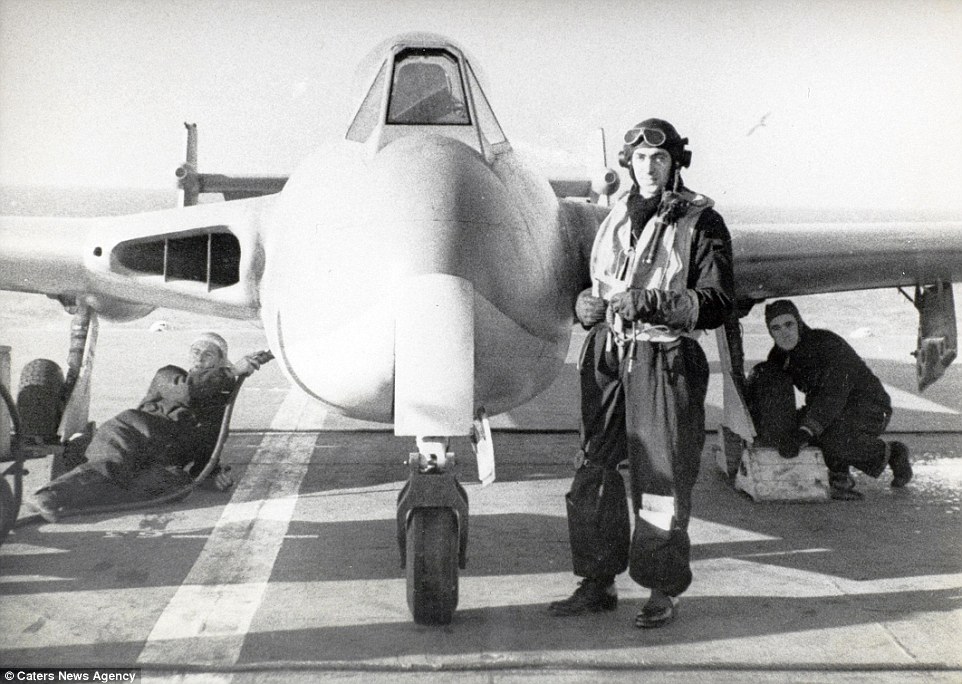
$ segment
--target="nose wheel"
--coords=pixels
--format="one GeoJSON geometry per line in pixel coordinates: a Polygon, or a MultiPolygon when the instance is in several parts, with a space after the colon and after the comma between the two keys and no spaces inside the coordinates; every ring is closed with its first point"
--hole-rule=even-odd
{"type": "Polygon", "coordinates": [[[450,469],[454,464],[453,454],[447,452],[447,439],[418,439],[419,452],[411,454],[409,460],[410,476],[399,495],[397,516],[398,540],[402,567],[406,569],[407,601],[415,622],[424,625],[444,625],[451,622],[458,603],[459,569],[465,568],[468,527],[468,507],[467,494],[450,469]]]}
{"type": "Polygon", "coordinates": [[[453,510],[448,508],[420,508],[411,512],[407,530],[406,547],[407,566],[406,573],[408,606],[416,623],[424,625],[442,625],[450,623],[458,602],[459,567],[458,562],[458,519],[453,510]]]}

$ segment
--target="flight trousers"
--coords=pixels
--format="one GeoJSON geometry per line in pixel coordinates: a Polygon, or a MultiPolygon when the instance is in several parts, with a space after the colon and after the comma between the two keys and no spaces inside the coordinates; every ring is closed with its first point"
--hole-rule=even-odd
{"type": "Polygon", "coordinates": [[[94,435],[85,453],[86,461],[39,489],[37,493],[48,492],[64,507],[74,509],[147,500],[171,493],[190,483],[191,477],[183,468],[183,445],[177,424],[161,416],[131,409],[124,411],[101,425],[94,435]]]}
{"type": "Polygon", "coordinates": [[[607,343],[608,327],[603,322],[590,331],[581,354],[581,460],[566,501],[574,573],[593,580],[613,577],[626,569],[637,583],[675,597],[685,591],[691,582],[689,525],[693,490],[698,473],[704,441],[705,409],[709,370],[704,352],[695,340],[684,337],[669,343],[637,342],[633,360],[618,357],[617,346],[607,343]],[[652,524],[642,509],[648,509],[648,497],[671,501],[670,524],[652,524]],[[626,490],[617,465],[627,460],[633,517],[629,516],[626,490]],[[634,533],[630,527],[630,517],[635,518],[634,533]]]}
{"type": "Polygon", "coordinates": [[[813,440],[814,444],[821,448],[826,465],[831,473],[848,473],[849,467],[853,467],[874,478],[878,477],[885,469],[888,462],[886,444],[880,437],[887,427],[891,416],[891,409],[887,407],[865,402],[852,398],[847,403],[836,420],[829,424],[821,434],[813,440]]]}

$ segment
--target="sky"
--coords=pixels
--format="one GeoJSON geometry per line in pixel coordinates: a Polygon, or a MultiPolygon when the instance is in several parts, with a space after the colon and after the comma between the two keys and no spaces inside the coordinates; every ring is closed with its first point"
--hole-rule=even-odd
{"type": "Polygon", "coordinates": [[[184,158],[185,120],[199,125],[199,167],[206,172],[288,174],[315,145],[344,133],[351,113],[354,68],[379,41],[404,31],[421,30],[445,34],[464,47],[482,73],[490,102],[512,144],[550,159],[582,160],[599,126],[615,142],[637,121],[653,116],[669,119],[691,142],[694,163],[684,176],[689,186],[726,205],[848,207],[938,210],[952,207],[962,181],[962,0],[683,0],[647,2],[640,0],[254,0],[0,0],[0,184],[15,185],[173,188],[173,171],[184,158]]]}

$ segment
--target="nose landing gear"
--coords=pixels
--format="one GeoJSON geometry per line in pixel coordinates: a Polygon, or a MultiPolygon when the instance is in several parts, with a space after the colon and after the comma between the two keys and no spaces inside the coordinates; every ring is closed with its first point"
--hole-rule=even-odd
{"type": "Polygon", "coordinates": [[[397,520],[397,533],[402,566],[406,571],[408,605],[416,623],[424,625],[442,625],[450,623],[458,602],[458,570],[466,567],[466,551],[468,532],[468,505],[467,494],[451,470],[455,464],[454,454],[447,451],[447,438],[419,438],[417,444],[419,451],[409,456],[410,476],[398,497],[397,520]]]}

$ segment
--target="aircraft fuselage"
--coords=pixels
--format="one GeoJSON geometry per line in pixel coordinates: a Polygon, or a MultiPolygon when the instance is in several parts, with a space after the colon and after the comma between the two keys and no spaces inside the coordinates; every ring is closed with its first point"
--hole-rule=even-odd
{"type": "MultiPolygon", "coordinates": [[[[292,175],[279,198],[272,221],[276,226],[265,242],[265,269],[261,287],[262,316],[270,343],[292,380],[308,393],[351,416],[380,421],[392,420],[397,317],[406,311],[406,280],[436,273],[463,281],[473,295],[474,401],[493,413],[516,407],[547,387],[564,361],[570,336],[573,258],[563,224],[564,214],[549,185],[527,170],[510,149],[489,163],[478,151],[453,138],[429,133],[402,137],[371,154],[368,148],[349,142],[315,153],[292,175]]],[[[439,316],[453,325],[461,321],[457,311],[439,316]]]]}

